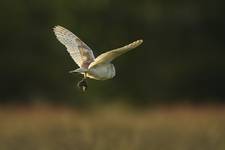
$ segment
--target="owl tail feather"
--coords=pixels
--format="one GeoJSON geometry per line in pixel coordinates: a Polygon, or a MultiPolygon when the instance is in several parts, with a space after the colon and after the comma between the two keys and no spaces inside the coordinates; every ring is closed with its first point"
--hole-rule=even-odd
{"type": "Polygon", "coordinates": [[[74,72],[78,73],[82,73],[80,74],[87,72],[89,70],[84,68],[83,68],[79,68],[71,71],[68,72],[70,73],[74,73],[74,72]]]}

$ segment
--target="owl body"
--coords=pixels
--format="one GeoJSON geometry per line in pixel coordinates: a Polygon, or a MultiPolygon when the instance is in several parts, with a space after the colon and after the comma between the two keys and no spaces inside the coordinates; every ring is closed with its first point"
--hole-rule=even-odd
{"type": "Polygon", "coordinates": [[[113,64],[111,62],[115,59],[121,55],[126,53],[142,44],[143,40],[138,40],[131,43],[125,46],[105,52],[100,55],[96,58],[95,57],[92,50],[81,40],[74,34],[65,28],[61,26],[54,26],[53,30],[58,40],[66,47],[69,54],[79,67],[78,69],[71,71],[71,73],[73,72],[77,72],[83,75],[84,75],[84,79],[81,80],[78,84],[78,86],[82,88],[84,92],[87,88],[86,77],[97,80],[105,80],[113,78],[116,74],[115,68],[113,64]]]}
{"type": "Polygon", "coordinates": [[[110,63],[106,63],[104,64],[100,64],[95,66],[91,68],[87,71],[87,77],[98,80],[105,80],[113,78],[116,74],[114,65],[110,63]]]}

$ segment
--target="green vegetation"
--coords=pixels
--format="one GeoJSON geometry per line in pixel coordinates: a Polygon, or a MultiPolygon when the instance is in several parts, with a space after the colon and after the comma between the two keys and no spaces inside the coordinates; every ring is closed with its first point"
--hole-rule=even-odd
{"type": "Polygon", "coordinates": [[[39,150],[121,150],[197,150],[201,149],[208,150],[225,150],[225,145],[224,141],[225,137],[225,121],[224,117],[225,113],[223,107],[186,107],[163,108],[151,109],[143,111],[132,110],[121,107],[104,107],[98,108],[85,112],[67,108],[41,107],[27,108],[29,107],[17,108],[1,108],[0,115],[0,149],[5,150],[22,150],[26,149],[39,150]]]}
{"type": "Polygon", "coordinates": [[[202,0],[194,1],[186,0],[182,1],[176,0],[171,1],[161,0],[144,0],[140,1],[134,0],[94,0],[90,1],[84,0],[36,0],[28,1],[20,0],[10,1],[4,0],[0,2],[0,16],[1,20],[0,29],[1,38],[0,51],[0,102],[10,102],[29,103],[41,99],[55,103],[64,99],[63,103],[84,103],[88,104],[94,101],[101,102],[112,100],[116,98],[129,99],[129,103],[140,104],[164,102],[168,103],[172,103],[177,100],[185,99],[189,102],[200,102],[207,99],[219,102],[224,101],[225,95],[224,89],[225,81],[225,63],[224,59],[225,51],[225,33],[224,10],[225,2],[220,0],[208,1],[202,0]],[[113,79],[105,82],[93,81],[89,81],[89,90],[87,94],[80,93],[76,88],[76,82],[80,80],[78,75],[72,75],[67,72],[77,67],[68,54],[65,49],[56,39],[51,29],[56,25],[62,25],[74,32],[93,49],[95,56],[105,51],[124,45],[141,38],[144,39],[144,44],[140,47],[120,58],[114,62],[117,70],[117,76],[113,79]]]}

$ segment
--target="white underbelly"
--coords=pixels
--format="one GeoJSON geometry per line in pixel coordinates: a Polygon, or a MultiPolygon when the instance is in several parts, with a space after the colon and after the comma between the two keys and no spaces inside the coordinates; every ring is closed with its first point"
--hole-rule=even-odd
{"type": "Polygon", "coordinates": [[[105,64],[101,64],[97,65],[92,68],[90,68],[87,74],[87,77],[98,80],[105,80],[113,78],[115,75],[115,69],[113,64],[109,63],[105,64]]]}

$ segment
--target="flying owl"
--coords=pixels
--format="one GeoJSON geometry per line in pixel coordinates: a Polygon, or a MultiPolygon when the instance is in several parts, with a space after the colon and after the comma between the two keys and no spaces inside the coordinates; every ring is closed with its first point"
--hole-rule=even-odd
{"type": "Polygon", "coordinates": [[[82,89],[82,91],[86,91],[87,87],[87,83],[86,79],[89,78],[97,80],[105,80],[113,78],[116,74],[115,68],[113,64],[111,63],[114,59],[127,52],[137,47],[141,44],[142,44],[143,40],[138,40],[130,44],[104,53],[100,55],[96,58],[95,57],[92,50],[82,41],[74,34],[65,28],[61,26],[57,25],[53,29],[57,39],[67,48],[67,50],[72,58],[80,68],[77,69],[69,72],[71,73],[75,72],[79,73],[83,75],[83,79],[82,80],[78,82],[78,87],[82,89]]]}

